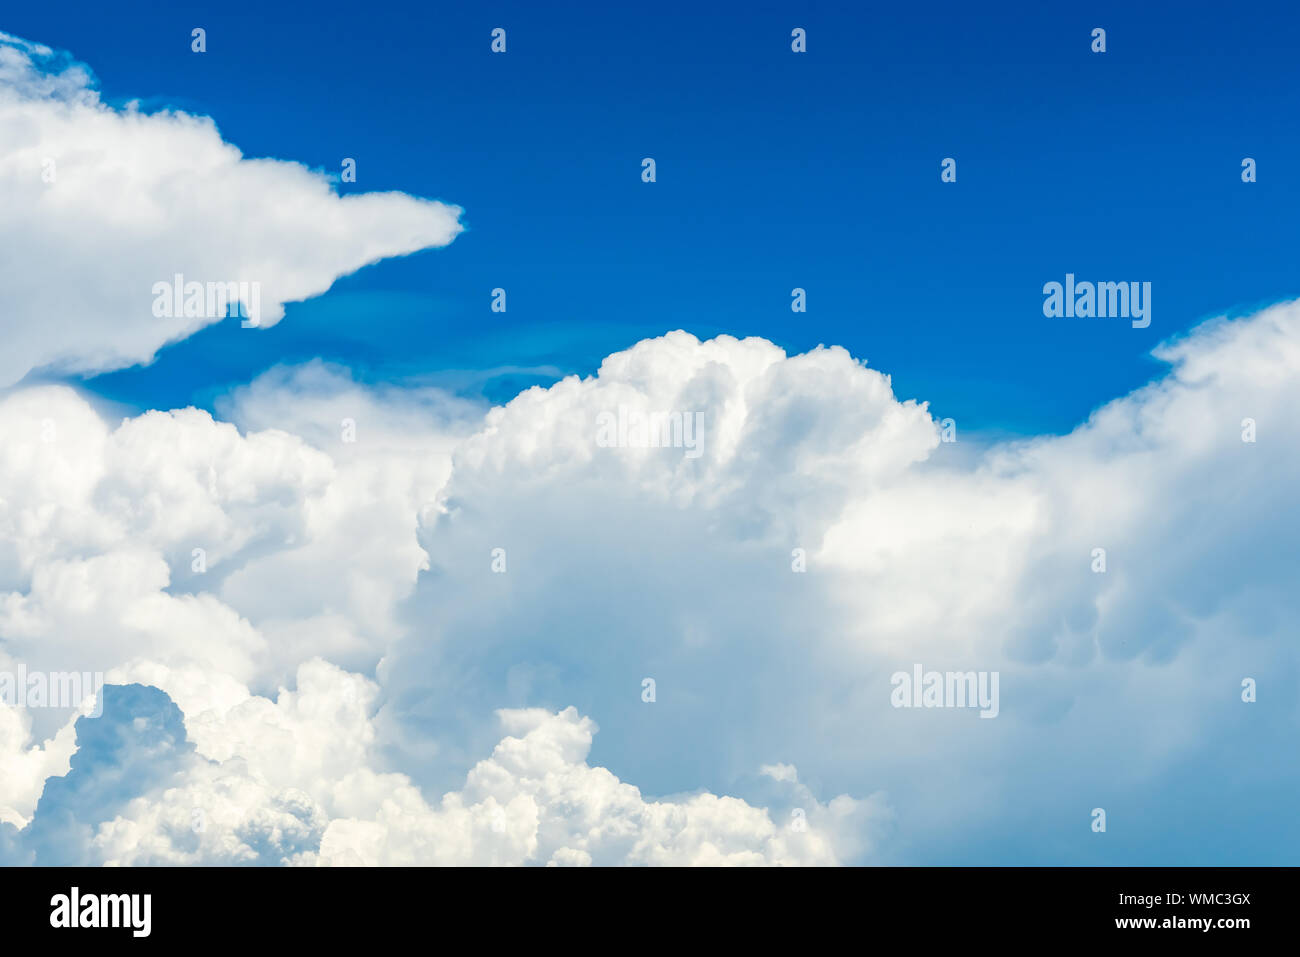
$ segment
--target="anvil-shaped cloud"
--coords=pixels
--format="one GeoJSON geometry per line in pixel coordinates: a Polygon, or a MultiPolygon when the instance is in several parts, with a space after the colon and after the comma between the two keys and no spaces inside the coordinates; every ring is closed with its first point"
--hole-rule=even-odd
{"type": "Polygon", "coordinates": [[[270,326],[282,318],[284,304],[321,294],[338,278],[380,260],[450,243],[461,230],[458,207],[397,193],[337,194],[326,176],[289,161],[247,158],[221,137],[212,119],[171,111],[147,114],[130,105],[120,110],[101,101],[88,68],[50,49],[0,33],[0,213],[9,242],[0,261],[0,317],[6,346],[0,356],[0,387],[9,386],[37,367],[69,372],[98,372],[149,361],[163,345],[187,337],[224,315],[160,318],[154,314],[155,283],[174,283],[178,274],[189,284],[259,283],[261,325],[270,326]]]}

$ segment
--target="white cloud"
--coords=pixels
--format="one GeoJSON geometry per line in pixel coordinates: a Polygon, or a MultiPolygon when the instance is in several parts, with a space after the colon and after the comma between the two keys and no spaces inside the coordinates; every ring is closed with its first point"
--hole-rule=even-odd
{"type": "Polygon", "coordinates": [[[76,747],[74,727],[70,721],[53,738],[41,745],[31,744],[31,721],[29,712],[0,702],[0,822],[7,822],[21,828],[26,826],[36,805],[47,778],[67,773],[70,758],[76,747]]]}
{"type": "Polygon", "coordinates": [[[437,808],[428,807],[413,789],[374,807],[368,819],[335,820],[327,829],[320,850],[320,863],[417,864],[680,865],[832,864],[838,862],[836,839],[849,839],[851,853],[860,853],[861,835],[888,820],[889,812],[881,795],[862,801],[841,795],[824,808],[808,795],[807,828],[774,823],[768,812],[737,799],[704,793],[669,800],[646,801],[639,791],[605,769],[586,764],[596,725],[570,708],[555,715],[542,709],[506,710],[498,714],[510,734],[497,745],[491,757],[474,766],[462,791],[446,794],[437,808]]]}
{"type": "MultiPolygon", "coordinates": [[[[788,358],[769,342],[670,334],[607,358],[598,376],[531,390],[488,414],[431,390],[367,389],[325,365],[276,370],[233,396],[224,410],[243,430],[193,410],[148,413],[111,428],[68,388],[21,389],[0,402],[0,655],[105,671],[164,689],[181,709],[194,758],[97,822],[87,853],[111,861],[642,863],[747,863],[969,859],[984,839],[1059,863],[1095,853],[1060,836],[1059,822],[1108,800],[1168,799],[1186,762],[1263,761],[1295,732],[1295,714],[1241,706],[1239,679],[1251,674],[1279,687],[1295,676],[1288,629],[1295,618],[1297,425],[1300,307],[1287,303],[1246,319],[1209,325],[1161,350],[1168,376],[1101,409],[1074,433],[951,455],[923,406],[895,400],[886,377],[833,348],[788,358]],[[1001,672],[1000,717],[890,709],[888,675],[917,663],[1001,672]],[[596,417],[617,407],[704,413],[704,454],[597,446],[596,417]],[[190,548],[209,548],[210,572],[190,573],[190,548]],[[507,548],[508,572],[491,571],[491,548],[507,548]],[[1107,548],[1107,573],[1090,570],[1095,546],[1107,548]],[[1258,442],[1240,441],[1244,417],[1257,420],[1258,442]],[[790,570],[794,547],[807,549],[807,573],[790,570]],[[643,677],[656,678],[657,700],[641,701],[643,677]],[[342,440],[342,419],[356,422],[356,442],[342,440]],[[809,831],[789,828],[801,808],[809,831]]],[[[15,782],[0,798],[11,824],[31,816],[36,781],[67,759],[66,735],[34,753],[44,737],[9,717],[0,754],[15,782]]]]}
{"type": "Polygon", "coordinates": [[[171,111],[147,114],[130,105],[120,110],[102,102],[87,69],[47,49],[0,33],[0,199],[9,233],[23,236],[0,260],[0,313],[4,314],[6,347],[0,358],[0,388],[43,366],[78,373],[102,371],[148,361],[164,346],[222,318],[160,318],[153,316],[154,284],[182,274],[187,282],[260,282],[262,327],[283,317],[283,305],[324,293],[337,278],[385,258],[449,244],[460,231],[459,208],[398,193],[335,195],[328,178],[297,163],[244,157],[236,147],[223,141],[212,119],[171,111]]]}
{"type": "Polygon", "coordinates": [[[379,773],[370,765],[374,733],[367,717],[377,690],[371,683],[318,660],[299,669],[296,691],[281,690],[275,701],[245,695],[214,707],[192,678],[147,666],[114,678],[139,678],[169,689],[187,711],[187,728],[197,750],[182,777],[150,795],[138,797],[98,827],[92,846],[99,859],[110,864],[254,863],[404,865],[571,864],[833,864],[842,849],[861,854],[864,835],[888,822],[889,811],[879,795],[863,801],[840,795],[824,807],[802,788],[803,827],[776,824],[766,811],[734,798],[703,794],[647,802],[636,788],[585,762],[597,726],[571,708],[557,714],[538,709],[503,711],[498,716],[508,735],[470,771],[464,787],[431,806],[403,774],[379,773]]]}
{"type": "MultiPolygon", "coordinates": [[[[606,359],[598,377],[530,391],[489,415],[485,430],[458,449],[450,482],[420,534],[432,566],[411,608],[412,637],[397,646],[381,665],[392,746],[414,766],[432,734],[444,753],[456,749],[465,706],[581,703],[605,725],[610,769],[633,780],[692,780],[716,788],[775,758],[792,761],[834,792],[888,790],[900,813],[900,832],[920,833],[930,859],[986,838],[991,820],[1006,833],[1067,812],[1060,801],[1088,802],[1088,793],[1158,788],[1182,762],[1268,754],[1296,723],[1293,713],[1259,727],[1239,701],[1241,678],[1258,672],[1289,681],[1286,629],[1297,613],[1295,538],[1300,429],[1292,412],[1300,399],[1300,307],[1291,302],[1242,320],[1210,324],[1157,352],[1172,368],[1166,377],[1105,407],[1070,435],[998,444],[976,454],[943,444],[924,409],[893,399],[886,378],[833,349],[785,359],[771,344],[670,334],[606,359]],[[888,706],[890,674],[920,661],[928,668],[1001,672],[1001,718],[965,724],[963,715],[895,711],[888,706]],[[596,414],[618,407],[705,411],[705,454],[692,461],[678,449],[604,449],[594,443],[596,414]],[[492,575],[486,551],[506,547],[510,571],[492,575]],[[643,675],[657,680],[658,702],[647,707],[638,698],[643,675]],[[808,573],[791,572],[791,550],[807,549],[808,573]],[[992,810],[1015,802],[1034,808],[1013,820],[992,810]],[[1095,547],[1107,548],[1107,572],[1091,571],[1095,547]],[[1241,441],[1246,417],[1258,422],[1259,441],[1241,441]],[[937,768],[961,788],[932,788],[937,768]]],[[[1091,851],[1072,845],[1052,861],[1091,851]]]]}

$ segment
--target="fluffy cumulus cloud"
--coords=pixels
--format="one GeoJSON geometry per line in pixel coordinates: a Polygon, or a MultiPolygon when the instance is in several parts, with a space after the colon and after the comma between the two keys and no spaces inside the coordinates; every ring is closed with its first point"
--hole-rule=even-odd
{"type": "MultiPolygon", "coordinates": [[[[1177,859],[1182,850],[1150,832],[1086,846],[1090,831],[1069,823],[1110,799],[1139,806],[1190,761],[1270,766],[1293,739],[1297,716],[1280,701],[1243,707],[1240,682],[1263,673],[1276,688],[1296,679],[1287,630],[1295,615],[1296,555],[1279,545],[1295,535],[1296,421],[1299,309],[1287,303],[1242,320],[1213,322],[1156,352],[1172,368],[1153,384],[1106,405],[1069,435],[988,445],[969,435],[947,444],[923,407],[896,400],[885,377],[834,348],[788,358],[768,343],[670,334],[606,359],[598,376],[531,391],[486,416],[485,428],[456,451],[451,479],[420,529],[431,567],[410,604],[414,628],[381,664],[393,752],[414,762],[435,735],[443,752],[457,747],[456,711],[468,700],[577,701],[601,719],[610,766],[629,778],[726,787],[757,765],[786,757],[831,793],[887,791],[901,813],[893,860],[978,860],[988,846],[1018,861],[1177,859]],[[891,708],[891,676],[923,668],[1000,674],[999,718],[891,708]],[[605,448],[596,440],[602,413],[703,412],[703,455],[693,458],[682,448],[605,448]],[[653,721],[633,691],[646,676],[658,683],[653,721]],[[504,548],[508,573],[491,574],[490,547],[504,548]],[[475,680],[485,665],[501,676],[494,687],[475,680]]],[[[1232,812],[1233,800],[1196,783],[1202,826],[1232,812]]],[[[1284,789],[1259,783],[1259,796],[1297,791],[1293,773],[1284,789]]]]}
{"type": "MultiPolygon", "coordinates": [[[[1294,641],[1300,386],[1300,304],[1282,303],[1248,317],[1210,322],[1156,351],[1168,368],[1151,384],[1105,405],[1067,435],[990,442],[961,428],[949,443],[923,402],[899,400],[888,377],[834,346],[790,356],[768,341],[670,332],[607,357],[593,376],[567,378],[492,408],[429,388],[361,385],[347,369],[320,363],[274,368],[204,410],[152,410],[122,420],[67,385],[22,385],[0,393],[0,673],[103,672],[108,683],[95,701],[0,702],[0,860],[12,863],[440,864],[1279,863],[1294,855],[1296,835],[1248,826],[1249,818],[1289,820],[1299,789],[1294,641]],[[983,708],[897,708],[895,675],[922,669],[997,674],[998,700],[983,708]],[[1103,841],[1088,828],[1096,806],[1111,819],[1103,841]],[[1258,701],[1242,702],[1244,680],[1257,683],[1258,701]]],[[[193,324],[162,333],[148,312],[148,283],[170,273],[261,276],[267,303],[301,299],[368,261],[450,240],[457,211],[405,196],[337,198],[322,179],[287,163],[242,160],[205,119],[113,109],[99,102],[83,69],[11,39],[0,44],[0,189],[30,242],[0,268],[16,330],[0,376],[10,383],[38,365],[93,369],[140,361],[193,324]],[[72,305],[50,310],[52,248],[75,280],[56,286],[72,305]],[[58,180],[35,192],[45,154],[57,157],[58,180]],[[91,237],[120,233],[111,261],[91,237]],[[48,313],[72,325],[58,332],[30,319],[48,313]]]]}
{"type": "MultiPolygon", "coordinates": [[[[1271,543],[1294,534],[1296,465],[1300,306],[1285,303],[1245,319],[1212,323],[1160,349],[1168,375],[1104,407],[1071,434],[956,451],[921,405],[896,399],[885,376],[833,348],[789,357],[766,341],[669,334],[609,357],[596,375],[527,391],[503,407],[483,409],[431,390],[361,387],[342,370],[317,364],[274,370],[230,397],[223,422],[191,409],[148,413],[111,425],[69,388],[22,388],[0,403],[5,585],[0,621],[6,663],[107,671],[110,688],[156,689],[36,733],[30,711],[3,712],[5,845],[10,859],[123,863],[809,863],[973,859],[992,841],[1019,860],[1096,860],[1076,824],[1096,805],[1134,812],[1187,787],[1208,819],[1229,806],[1224,794],[1179,777],[1188,761],[1231,761],[1257,795],[1293,793],[1295,774],[1275,762],[1297,730],[1293,707],[1238,697],[1245,676],[1275,687],[1297,678],[1287,632],[1295,616],[1295,557],[1271,543]],[[892,708],[890,676],[914,665],[1001,674],[999,714],[892,708]],[[642,447],[601,427],[658,413],[700,414],[699,446],[642,447]],[[146,755],[150,774],[109,773],[146,755]]],[[[1119,835],[1115,855],[1150,853],[1150,839],[1119,835]]]]}
{"type": "Polygon", "coordinates": [[[101,101],[88,68],[46,48],[0,33],[0,197],[8,233],[23,236],[0,261],[0,307],[7,345],[0,359],[0,387],[15,383],[36,367],[78,372],[112,369],[150,360],[160,348],[222,318],[225,313],[158,318],[154,313],[156,283],[193,282],[206,283],[258,283],[258,322],[267,327],[282,318],[284,304],[319,295],[339,277],[384,258],[449,244],[460,231],[459,208],[398,193],[337,195],[326,177],[293,162],[245,157],[222,139],[212,119],[168,110],[148,115],[132,105],[119,109],[101,101]]]}
{"type": "Polygon", "coordinates": [[[803,790],[798,827],[782,828],[766,811],[734,798],[705,793],[647,802],[636,788],[585,761],[597,726],[571,708],[557,714],[543,709],[505,710],[497,716],[508,735],[470,771],[464,786],[432,805],[404,774],[378,771],[372,766],[375,734],[369,715],[377,690],[372,682],[315,658],[299,668],[295,691],[281,690],[273,702],[227,682],[214,694],[204,673],[175,673],[146,664],[111,674],[104,717],[77,721],[77,746],[67,774],[51,779],[30,820],[4,829],[0,849],[8,863],[361,865],[592,864],[832,864],[888,821],[889,810],[878,797],[863,802],[842,795],[824,807],[803,790]],[[169,686],[187,709],[183,723],[180,710],[156,685],[169,686]]]}
{"type": "Polygon", "coordinates": [[[370,669],[407,629],[399,609],[428,563],[417,537],[419,519],[449,480],[455,449],[482,429],[482,411],[440,394],[417,390],[367,392],[338,370],[315,365],[272,373],[232,397],[231,414],[242,421],[290,424],[316,444],[276,429],[242,431],[193,409],[147,413],[112,426],[65,386],[21,389],[0,402],[0,474],[10,495],[0,506],[8,558],[0,614],[1,656],[8,669],[107,671],[103,718],[72,715],[43,743],[32,732],[31,709],[4,710],[5,814],[11,861],[133,863],[833,863],[871,838],[889,817],[883,798],[836,797],[824,807],[810,793],[802,796],[797,830],[739,799],[702,793],[654,801],[586,759],[597,725],[571,709],[514,709],[481,716],[510,732],[468,775],[463,787],[435,801],[383,759],[375,683],[321,659],[354,659],[370,669]],[[147,748],[151,774],[123,778],[117,773],[136,734],[161,721],[171,727],[164,747],[147,748]],[[283,401],[288,394],[315,399],[295,406],[316,414],[293,422],[283,401]],[[354,432],[346,442],[337,425],[346,420],[354,432]],[[140,697],[143,688],[161,689],[167,696],[140,697]],[[121,685],[138,693],[115,697],[121,685]]]}

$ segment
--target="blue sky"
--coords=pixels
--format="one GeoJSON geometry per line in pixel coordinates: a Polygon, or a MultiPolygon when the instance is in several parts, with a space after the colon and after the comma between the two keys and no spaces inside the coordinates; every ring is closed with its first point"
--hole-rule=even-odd
{"type": "Polygon", "coordinates": [[[87,387],[131,407],[211,405],[218,394],[275,364],[318,356],[350,365],[364,381],[428,379],[505,401],[521,386],[571,372],[590,374],[605,354],[666,330],[765,336],[791,352],[836,343],[892,376],[899,397],[925,399],[970,430],[1065,432],[1098,405],[1159,373],[1149,348],[1213,315],[1247,309],[1300,294],[1292,234],[1300,180],[1294,173],[1300,88],[1294,81],[1300,18],[1288,4],[1229,15],[1209,4],[967,4],[869,9],[857,4],[635,5],[593,12],[584,4],[393,5],[315,4],[309,16],[236,3],[88,7],[75,17],[37,4],[8,10],[7,30],[71,51],[94,66],[105,97],[208,114],[246,155],[288,158],[335,173],[345,155],[358,159],[358,182],[339,190],[400,190],[461,205],[468,231],[449,247],[384,262],[338,281],[329,294],[290,307],[286,321],[253,337],[224,322],[164,351],[154,365],[98,376],[87,387]],[[1081,279],[1151,281],[1154,322],[1144,331],[1119,323],[1050,322],[1041,315],[1042,285],[1071,271],[1081,279]],[[208,30],[208,54],[192,55],[186,38],[195,24],[208,30]],[[808,30],[809,53],[790,53],[791,27],[808,30]],[[508,54],[489,52],[489,31],[508,29],[508,54]],[[809,312],[791,313],[790,289],[808,289],[809,312]],[[958,160],[958,182],[940,183],[939,162],[958,160]],[[1240,182],[1244,156],[1258,160],[1258,183],[1240,182]],[[640,182],[642,157],[657,159],[658,182],[640,182]],[[488,310],[493,287],[507,289],[508,312],[488,310]],[[1092,27],[1107,29],[1107,53],[1090,52],[1092,27]]]}

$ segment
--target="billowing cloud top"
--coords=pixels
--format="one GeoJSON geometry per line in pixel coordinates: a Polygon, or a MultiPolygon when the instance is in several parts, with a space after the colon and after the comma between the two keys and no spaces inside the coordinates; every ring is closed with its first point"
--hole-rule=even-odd
{"type": "MultiPolygon", "coordinates": [[[[148,413],[111,427],[66,387],[26,388],[0,402],[1,664],[105,670],[113,683],[157,687],[171,699],[109,698],[104,716],[35,733],[32,712],[0,710],[6,840],[12,860],[131,862],[402,863],[817,863],[948,858],[958,834],[991,833],[1040,861],[1056,817],[1136,800],[1180,800],[1174,767],[1193,760],[1263,761],[1296,731],[1285,705],[1240,703],[1241,681],[1294,678],[1295,559],[1257,529],[1294,533],[1296,460],[1300,306],[1285,303],[1246,319],[1211,323],[1160,350],[1168,376],[1104,407],[1070,435],[983,446],[967,437],[946,444],[922,406],[894,399],[886,378],[835,348],[790,357],[763,340],[700,340],[679,331],[609,357],[596,377],[568,379],[486,412],[431,390],[359,387],[343,370],[319,364],[274,371],[230,398],[227,424],[195,410],[148,413]],[[892,708],[889,676],[914,666],[1000,673],[998,721],[892,708]],[[138,776],[114,799],[91,781],[51,790],[51,775],[91,776],[127,757],[119,737],[87,736],[97,720],[146,729],[174,706],[182,717],[154,777],[138,776]],[[684,446],[636,444],[636,423],[672,409],[702,416],[698,458],[684,446]],[[120,757],[78,765],[76,754],[107,739],[120,757]],[[692,794],[651,801],[626,778],[692,794]],[[85,830],[77,840],[41,821],[71,816],[85,830]],[[739,783],[761,804],[715,795],[739,783]],[[932,791],[938,769],[962,788],[932,791]],[[606,737],[609,769],[589,762],[606,737]]],[[[1090,860],[1085,825],[1046,859],[1090,860]]],[[[1151,850],[1135,835],[1111,842],[1118,858],[1151,850]]]]}

